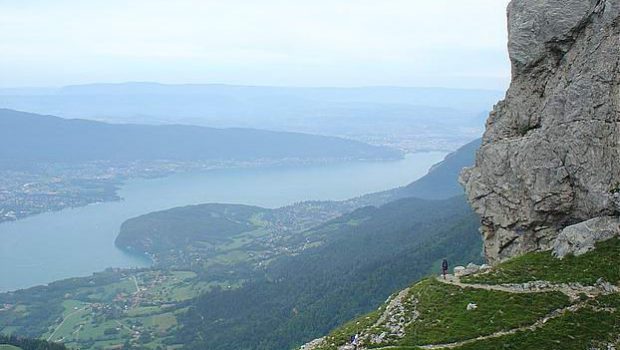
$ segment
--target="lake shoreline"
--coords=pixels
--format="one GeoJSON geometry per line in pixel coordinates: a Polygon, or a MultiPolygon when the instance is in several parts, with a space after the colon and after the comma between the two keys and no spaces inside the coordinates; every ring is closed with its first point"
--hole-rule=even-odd
{"type": "Polygon", "coordinates": [[[102,184],[105,193],[99,197],[91,201],[84,199],[85,203],[80,205],[75,205],[69,204],[61,207],[39,211],[12,217],[8,216],[0,216],[0,225],[6,223],[15,222],[35,216],[47,213],[59,212],[68,209],[74,209],[104,203],[122,201],[123,199],[118,193],[121,187],[128,181],[138,179],[157,179],[184,173],[203,173],[215,171],[237,170],[250,169],[275,169],[287,167],[328,166],[333,164],[346,163],[366,163],[391,162],[404,159],[408,154],[421,153],[430,153],[421,151],[419,152],[403,153],[401,157],[395,158],[362,159],[344,158],[312,159],[268,159],[258,160],[251,162],[241,162],[233,161],[229,164],[211,165],[211,162],[190,162],[179,170],[165,170],[153,173],[143,172],[138,171],[138,173],[133,175],[122,175],[105,180],[102,184]]]}
{"type": "Polygon", "coordinates": [[[395,161],[352,163],[312,166],[225,170],[176,174],[160,178],[132,179],[124,181],[118,193],[124,200],[91,204],[85,207],[66,209],[61,211],[44,213],[21,220],[0,224],[0,238],[4,244],[0,248],[0,292],[27,288],[77,276],[86,277],[108,268],[142,268],[151,266],[152,261],[143,255],[129,254],[113,245],[123,221],[136,216],[180,206],[205,203],[242,204],[253,205],[271,209],[299,202],[319,200],[342,200],[403,186],[424,175],[432,165],[442,160],[446,153],[442,152],[408,154],[403,160],[395,161]]]}

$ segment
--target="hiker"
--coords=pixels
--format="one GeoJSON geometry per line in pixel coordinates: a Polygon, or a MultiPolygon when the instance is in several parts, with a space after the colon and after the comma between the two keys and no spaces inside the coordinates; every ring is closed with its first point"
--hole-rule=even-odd
{"type": "Polygon", "coordinates": [[[449,267],[447,259],[443,259],[442,264],[442,274],[445,281],[446,277],[448,271],[448,267],[449,267]]]}

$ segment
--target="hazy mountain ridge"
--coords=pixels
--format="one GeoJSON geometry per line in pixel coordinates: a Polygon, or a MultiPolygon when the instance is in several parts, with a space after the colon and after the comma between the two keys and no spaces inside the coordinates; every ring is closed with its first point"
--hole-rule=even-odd
{"type": "Polygon", "coordinates": [[[123,161],[136,160],[155,160],[188,161],[213,160],[218,161],[236,160],[241,161],[268,159],[308,159],[312,160],[347,159],[396,159],[402,156],[397,151],[383,147],[372,146],[358,142],[336,138],[295,133],[285,133],[246,129],[219,129],[177,125],[159,126],[110,124],[84,120],[72,120],[13,111],[4,109],[0,111],[0,128],[3,132],[0,141],[0,159],[37,162],[65,162],[70,163],[103,160],[123,161]]]}
{"type": "Polygon", "coordinates": [[[146,124],[187,124],[221,128],[236,127],[298,132],[343,137],[377,145],[385,145],[409,151],[434,150],[453,150],[460,145],[480,136],[485,115],[503,94],[499,91],[430,88],[382,87],[344,88],[309,88],[214,85],[170,85],[150,83],[80,85],[53,89],[0,89],[0,105],[18,110],[76,118],[88,118],[101,121],[146,124]]]}

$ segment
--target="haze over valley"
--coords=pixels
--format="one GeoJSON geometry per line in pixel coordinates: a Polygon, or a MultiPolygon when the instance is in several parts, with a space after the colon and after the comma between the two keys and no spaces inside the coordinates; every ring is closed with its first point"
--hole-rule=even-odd
{"type": "Polygon", "coordinates": [[[171,85],[151,83],[124,83],[120,84],[97,84],[35,89],[0,89],[0,105],[17,110],[75,118],[84,118],[116,123],[181,124],[223,128],[237,127],[306,133],[342,137],[380,146],[387,146],[408,152],[425,151],[451,151],[481,135],[486,116],[491,108],[503,95],[503,91],[474,89],[386,87],[334,88],[318,88],[218,85],[171,85]]]}

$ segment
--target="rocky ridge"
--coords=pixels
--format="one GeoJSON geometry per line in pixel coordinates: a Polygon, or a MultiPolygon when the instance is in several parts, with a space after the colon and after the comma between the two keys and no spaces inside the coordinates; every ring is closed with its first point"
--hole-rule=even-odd
{"type": "MultiPolygon", "coordinates": [[[[473,207],[481,217],[486,256],[492,264],[526,252],[552,249],[560,232],[568,227],[590,219],[619,215],[618,197],[620,178],[620,0],[513,0],[509,6],[509,50],[513,71],[512,82],[505,99],[496,105],[488,120],[482,146],[478,152],[475,166],[462,172],[461,179],[473,207]]],[[[564,245],[559,255],[573,252],[570,248],[580,244],[564,245]]]]}

